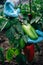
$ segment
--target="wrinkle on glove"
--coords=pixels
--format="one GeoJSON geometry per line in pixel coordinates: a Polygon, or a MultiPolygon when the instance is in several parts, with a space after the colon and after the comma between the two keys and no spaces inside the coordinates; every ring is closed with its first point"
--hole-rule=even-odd
{"type": "Polygon", "coordinates": [[[14,3],[9,0],[7,0],[4,6],[4,14],[5,16],[14,17],[18,17],[19,13],[20,13],[20,9],[19,8],[15,9],[13,8],[15,7],[14,3]]]}
{"type": "Polygon", "coordinates": [[[39,35],[38,39],[34,40],[33,40],[29,38],[28,37],[28,42],[31,43],[35,44],[40,42],[43,41],[43,32],[38,30],[36,30],[37,34],[39,35]]]}

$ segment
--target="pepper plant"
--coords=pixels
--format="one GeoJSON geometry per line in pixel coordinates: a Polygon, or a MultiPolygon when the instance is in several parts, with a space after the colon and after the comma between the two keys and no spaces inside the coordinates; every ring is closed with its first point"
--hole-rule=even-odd
{"type": "MultiPolygon", "coordinates": [[[[14,54],[16,56],[20,55],[21,57],[24,57],[21,59],[22,62],[23,62],[23,65],[26,65],[26,62],[25,62],[27,59],[26,59],[25,55],[22,55],[22,49],[24,49],[25,46],[26,46],[28,40],[28,33],[26,32],[26,35],[25,32],[23,30],[24,29],[26,31],[24,28],[22,28],[22,25],[25,24],[24,26],[27,25],[27,23],[28,23],[33,26],[35,29],[39,29],[42,30],[43,28],[42,25],[43,25],[43,22],[42,22],[43,21],[43,12],[42,11],[43,10],[43,7],[41,7],[42,6],[42,3],[41,3],[42,1],[39,1],[39,0],[34,0],[34,1],[32,1],[32,3],[30,2],[30,6],[29,3],[27,3],[23,5],[21,4],[18,7],[20,7],[21,8],[21,13],[23,17],[23,22],[22,19],[20,19],[17,17],[18,18],[6,17],[2,14],[2,15],[0,14],[0,32],[2,32],[3,30],[7,38],[8,38],[10,45],[10,48],[8,48],[8,50],[6,51],[6,59],[10,62],[13,58],[14,57],[14,54]],[[40,26],[40,23],[41,23],[41,26],[40,26]],[[34,26],[34,25],[36,25],[34,26]],[[40,7],[41,7],[41,8],[40,7]],[[37,27],[36,27],[37,26],[37,27]],[[23,60],[23,61],[22,61],[23,60]]],[[[1,52],[0,52],[0,56],[2,55],[3,56],[2,59],[1,59],[3,63],[5,59],[4,59],[3,51],[2,50],[0,50],[1,52]]],[[[38,36],[35,34],[36,35],[36,39],[38,36]]],[[[16,59],[19,62],[18,58],[16,59]]],[[[20,62],[19,65],[20,65],[20,62]]],[[[38,48],[38,49],[40,49],[38,48]]],[[[19,58],[21,58],[19,57],[19,58]]],[[[33,28],[32,28],[33,29],[33,28]]],[[[30,32],[31,33],[31,32],[30,32]]],[[[29,34],[30,35],[30,34],[29,34]]],[[[33,36],[34,37],[34,36],[33,36]]],[[[37,46],[37,45],[36,46],[37,46]]],[[[1,48],[0,49],[1,49],[1,48]]]]}
{"type": "Polygon", "coordinates": [[[29,2],[25,4],[22,4],[22,6],[21,6],[21,11],[23,15],[26,15],[24,16],[24,19],[27,19],[29,21],[29,23],[33,25],[33,27],[35,27],[35,29],[39,29],[42,30],[43,28],[42,27],[43,27],[43,7],[42,6],[43,6],[43,1],[42,0],[40,1],[39,0],[29,0],[29,2]],[[32,21],[29,21],[29,19],[32,21]],[[29,16],[27,17],[27,16],[29,16]],[[29,17],[29,18],[28,18],[29,17]],[[35,26],[34,26],[35,25],[35,26]]]}

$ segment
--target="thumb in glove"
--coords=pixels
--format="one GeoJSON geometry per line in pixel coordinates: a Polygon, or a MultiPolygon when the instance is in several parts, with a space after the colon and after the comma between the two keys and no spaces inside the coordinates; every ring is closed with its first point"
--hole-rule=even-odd
{"type": "Polygon", "coordinates": [[[37,34],[39,35],[38,39],[34,40],[33,40],[29,38],[28,37],[28,41],[31,45],[31,43],[35,44],[40,42],[43,41],[43,32],[38,30],[36,30],[37,34]]]}

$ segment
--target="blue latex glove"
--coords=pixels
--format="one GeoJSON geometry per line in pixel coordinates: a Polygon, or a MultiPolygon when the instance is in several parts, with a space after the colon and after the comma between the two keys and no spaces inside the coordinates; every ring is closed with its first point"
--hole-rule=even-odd
{"type": "Polygon", "coordinates": [[[4,14],[5,16],[14,17],[18,17],[19,13],[20,13],[20,9],[19,8],[15,9],[13,8],[15,7],[14,3],[9,0],[7,0],[4,6],[4,14]]]}
{"type": "Polygon", "coordinates": [[[38,39],[34,40],[33,40],[29,38],[28,37],[28,42],[31,43],[35,44],[40,42],[43,41],[43,32],[38,30],[36,30],[36,32],[39,36],[38,39]]]}

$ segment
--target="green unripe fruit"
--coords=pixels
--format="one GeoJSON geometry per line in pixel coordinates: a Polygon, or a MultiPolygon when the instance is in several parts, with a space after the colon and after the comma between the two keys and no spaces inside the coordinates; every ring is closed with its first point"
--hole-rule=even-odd
{"type": "Polygon", "coordinates": [[[38,37],[38,36],[34,28],[29,24],[25,25],[23,23],[22,27],[24,32],[32,39],[37,39],[38,37]]]}
{"type": "Polygon", "coordinates": [[[20,42],[20,47],[22,50],[25,46],[25,43],[23,39],[21,37],[20,42]]]}

